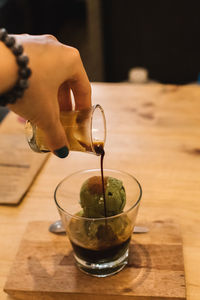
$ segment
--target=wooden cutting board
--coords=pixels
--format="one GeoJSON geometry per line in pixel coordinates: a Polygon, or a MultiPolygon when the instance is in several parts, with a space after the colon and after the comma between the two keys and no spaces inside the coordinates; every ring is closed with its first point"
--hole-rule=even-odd
{"type": "Polygon", "coordinates": [[[47,159],[49,155],[47,154],[39,154],[32,151],[28,145],[25,138],[25,134],[24,127],[25,125],[19,117],[13,113],[9,113],[4,120],[0,126],[0,194],[0,204],[11,204],[16,205],[22,200],[24,195],[27,191],[36,176],[47,159]]]}
{"type": "Polygon", "coordinates": [[[185,290],[185,283],[181,236],[177,225],[170,220],[162,221],[159,220],[149,224],[150,232],[145,234],[133,234],[130,249],[130,256],[128,265],[120,272],[113,276],[105,278],[98,278],[87,275],[78,270],[74,263],[71,246],[66,236],[58,236],[48,232],[49,222],[31,222],[28,226],[5,286],[5,292],[18,299],[29,300],[61,300],[65,299],[76,300],[98,300],[102,299],[107,300],[175,300],[186,299],[185,290]]]}

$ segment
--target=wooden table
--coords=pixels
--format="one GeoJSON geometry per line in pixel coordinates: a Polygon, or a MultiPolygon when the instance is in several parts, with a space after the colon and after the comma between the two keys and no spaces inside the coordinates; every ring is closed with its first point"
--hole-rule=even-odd
{"type": "MultiPolygon", "coordinates": [[[[120,169],[132,173],[141,183],[143,190],[143,197],[139,213],[138,220],[142,222],[170,218],[180,224],[182,232],[186,279],[187,295],[187,300],[200,300],[200,294],[200,166],[200,89],[197,85],[179,86],[173,86],[156,84],[134,85],[125,83],[114,84],[94,83],[93,88],[93,103],[100,103],[104,108],[107,120],[107,135],[105,167],[120,169]]],[[[0,211],[0,299],[11,299],[2,290],[10,268],[15,256],[27,223],[36,220],[58,220],[58,215],[53,198],[53,192],[58,182],[65,176],[74,171],[90,167],[94,168],[99,167],[99,159],[93,155],[73,152],[64,161],[52,155],[32,185],[21,204],[17,207],[1,206],[0,211]]]]}

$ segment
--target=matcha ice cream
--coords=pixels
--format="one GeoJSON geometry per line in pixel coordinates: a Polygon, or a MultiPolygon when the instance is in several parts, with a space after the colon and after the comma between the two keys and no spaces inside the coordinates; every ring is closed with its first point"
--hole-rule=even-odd
{"type": "MultiPolygon", "coordinates": [[[[100,176],[93,176],[85,181],[82,186],[80,192],[80,204],[83,209],[83,213],[85,217],[92,218],[105,217],[104,206],[104,202],[102,188],[102,182],[100,176]]],[[[122,181],[112,177],[104,177],[104,183],[106,203],[106,213],[107,217],[115,215],[121,213],[125,205],[126,200],[126,196],[122,181]]]]}
{"type": "Polygon", "coordinates": [[[70,223],[68,234],[71,240],[73,240],[74,244],[90,249],[97,250],[97,251],[106,249],[125,242],[129,239],[132,232],[131,220],[125,215],[116,216],[123,211],[126,201],[126,193],[122,181],[113,177],[105,176],[104,179],[104,183],[106,206],[106,217],[114,216],[114,218],[102,219],[101,218],[105,217],[104,201],[101,176],[94,176],[87,179],[82,185],[80,191],[80,202],[82,210],[75,215],[88,218],[89,219],[73,218],[70,223]]]}

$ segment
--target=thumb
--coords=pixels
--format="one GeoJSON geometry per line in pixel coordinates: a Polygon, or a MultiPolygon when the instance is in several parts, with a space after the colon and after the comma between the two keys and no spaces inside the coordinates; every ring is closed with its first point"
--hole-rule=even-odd
{"type": "Polygon", "coordinates": [[[50,150],[57,156],[60,158],[64,158],[68,156],[69,152],[69,146],[64,129],[60,121],[58,121],[53,124],[44,128],[43,129],[43,133],[44,131],[46,141],[49,149],[50,150]]]}

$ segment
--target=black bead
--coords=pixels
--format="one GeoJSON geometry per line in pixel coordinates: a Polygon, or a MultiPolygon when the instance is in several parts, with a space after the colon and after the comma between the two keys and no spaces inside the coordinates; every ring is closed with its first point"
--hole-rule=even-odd
{"type": "Polygon", "coordinates": [[[18,87],[22,88],[20,89],[24,89],[28,88],[29,84],[27,80],[25,79],[20,79],[18,82],[18,87]]]}
{"type": "Polygon", "coordinates": [[[23,55],[19,56],[18,55],[17,59],[16,59],[19,66],[23,66],[22,67],[27,65],[29,61],[29,58],[27,56],[23,55]]]}
{"type": "Polygon", "coordinates": [[[0,40],[4,41],[5,37],[7,36],[7,32],[5,28],[1,28],[3,29],[0,29],[0,40]]]}
{"type": "Polygon", "coordinates": [[[14,55],[18,56],[22,54],[23,52],[23,46],[21,45],[13,45],[15,46],[11,47],[11,49],[14,55]]]}
{"type": "Polygon", "coordinates": [[[13,95],[17,98],[21,98],[23,96],[24,92],[24,90],[23,89],[15,88],[13,91],[13,95]]]}
{"type": "Polygon", "coordinates": [[[12,92],[16,99],[17,98],[21,98],[22,97],[24,93],[24,89],[20,88],[18,85],[18,84],[13,88],[12,92]]]}
{"type": "Polygon", "coordinates": [[[30,77],[32,72],[31,73],[31,69],[27,67],[23,67],[25,68],[20,68],[18,74],[19,72],[20,77],[24,79],[26,79],[30,77]]]}
{"type": "Polygon", "coordinates": [[[5,38],[4,42],[6,45],[6,46],[10,48],[11,47],[15,44],[15,40],[14,37],[10,36],[7,35],[5,38]]]}
{"type": "Polygon", "coordinates": [[[0,104],[1,106],[5,106],[7,103],[7,98],[3,95],[1,96],[0,97],[0,104]]]}
{"type": "Polygon", "coordinates": [[[7,103],[13,104],[16,100],[16,98],[14,94],[10,92],[10,93],[7,94],[7,103]]]}

